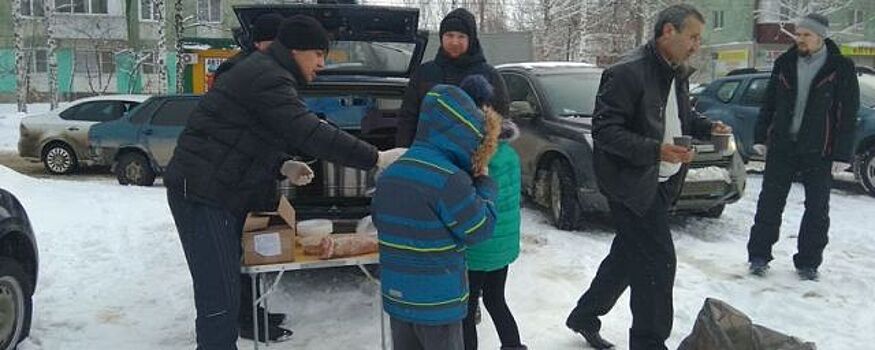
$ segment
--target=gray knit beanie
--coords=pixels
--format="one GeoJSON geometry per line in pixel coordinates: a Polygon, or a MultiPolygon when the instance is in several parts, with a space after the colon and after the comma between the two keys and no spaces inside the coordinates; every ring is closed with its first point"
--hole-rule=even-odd
{"type": "Polygon", "coordinates": [[[797,28],[804,28],[810,30],[823,38],[827,37],[829,27],[829,23],[828,19],[824,16],[820,14],[815,13],[811,13],[801,18],[796,24],[797,28]]]}

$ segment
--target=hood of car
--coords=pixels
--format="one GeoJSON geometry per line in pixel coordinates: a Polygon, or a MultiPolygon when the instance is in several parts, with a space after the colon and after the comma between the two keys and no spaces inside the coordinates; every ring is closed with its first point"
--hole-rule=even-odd
{"type": "Polygon", "coordinates": [[[418,31],[418,22],[419,10],[415,8],[392,7],[345,4],[276,4],[272,5],[238,5],[232,7],[241,26],[239,42],[245,46],[251,45],[250,33],[253,23],[259,16],[270,13],[277,13],[285,17],[296,15],[308,15],[318,20],[334,39],[326,59],[326,68],[319,74],[326,75],[396,77],[409,77],[411,73],[421,62],[427,42],[427,33],[418,31]]]}

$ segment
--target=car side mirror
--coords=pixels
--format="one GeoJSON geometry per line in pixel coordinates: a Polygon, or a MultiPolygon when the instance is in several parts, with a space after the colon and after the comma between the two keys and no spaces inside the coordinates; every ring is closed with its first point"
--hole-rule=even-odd
{"type": "Polygon", "coordinates": [[[513,101],[510,103],[509,110],[511,116],[520,118],[529,119],[534,118],[537,114],[532,104],[528,101],[513,101]]]}

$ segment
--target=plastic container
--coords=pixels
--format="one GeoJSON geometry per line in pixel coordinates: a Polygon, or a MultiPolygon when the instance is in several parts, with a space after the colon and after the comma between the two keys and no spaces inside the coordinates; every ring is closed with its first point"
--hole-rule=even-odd
{"type": "Polygon", "coordinates": [[[331,234],[334,230],[332,221],[327,219],[314,219],[297,222],[297,235],[300,237],[306,237],[323,236],[331,234]]]}

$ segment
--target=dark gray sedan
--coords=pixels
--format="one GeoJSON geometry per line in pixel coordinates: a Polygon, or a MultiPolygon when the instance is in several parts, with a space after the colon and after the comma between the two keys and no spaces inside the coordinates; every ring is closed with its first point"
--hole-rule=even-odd
{"type": "MultiPolygon", "coordinates": [[[[606,198],[599,192],[592,164],[592,115],[602,69],[588,64],[564,62],[513,63],[497,67],[507,85],[511,104],[510,116],[521,128],[521,135],[512,145],[521,157],[523,190],[536,203],[548,209],[556,226],[561,229],[578,228],[585,213],[609,211],[606,198]]],[[[744,165],[731,140],[727,151],[717,152],[714,145],[706,141],[694,140],[693,145],[697,151],[673,211],[693,213],[719,218],[727,204],[737,201],[743,194],[746,178],[744,165]]]]}

